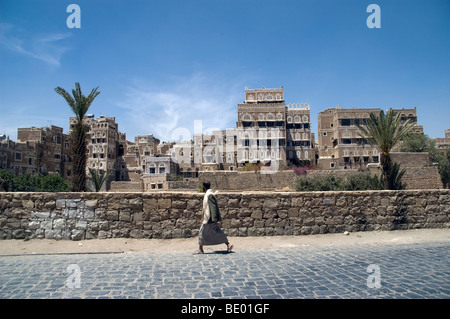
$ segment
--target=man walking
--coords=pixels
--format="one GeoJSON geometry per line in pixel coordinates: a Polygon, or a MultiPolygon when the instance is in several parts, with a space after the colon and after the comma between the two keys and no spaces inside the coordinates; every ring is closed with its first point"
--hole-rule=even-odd
{"type": "Polygon", "coordinates": [[[214,195],[218,192],[213,192],[210,188],[210,182],[203,182],[203,190],[205,191],[205,195],[203,201],[202,214],[202,224],[199,233],[199,249],[192,254],[204,254],[203,246],[208,245],[214,245],[223,244],[223,243],[227,245],[227,252],[231,252],[233,245],[228,241],[227,237],[223,231],[219,226],[218,223],[222,220],[216,198],[214,195]]]}

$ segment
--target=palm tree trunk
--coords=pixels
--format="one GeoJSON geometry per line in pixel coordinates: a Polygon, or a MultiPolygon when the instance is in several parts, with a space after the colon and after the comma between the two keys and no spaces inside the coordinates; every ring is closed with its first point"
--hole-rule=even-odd
{"type": "Polygon", "coordinates": [[[73,191],[78,192],[85,191],[86,179],[86,155],[86,135],[84,131],[84,126],[77,124],[72,134],[73,160],[73,172],[72,183],[73,191]]]}
{"type": "Polygon", "coordinates": [[[390,174],[392,163],[392,161],[389,153],[387,152],[382,152],[380,158],[380,163],[382,168],[384,183],[384,189],[388,190],[391,189],[390,184],[390,174]]]}

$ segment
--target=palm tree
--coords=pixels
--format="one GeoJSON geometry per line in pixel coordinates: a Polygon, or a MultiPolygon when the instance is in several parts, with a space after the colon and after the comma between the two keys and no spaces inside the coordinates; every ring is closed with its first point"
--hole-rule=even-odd
{"type": "Polygon", "coordinates": [[[85,191],[86,185],[86,164],[87,160],[86,151],[86,135],[87,129],[83,122],[84,118],[93,100],[101,93],[97,91],[98,87],[92,90],[87,97],[82,94],[79,82],[75,83],[75,88],[72,92],[73,97],[66,91],[62,88],[58,87],[54,90],[63,97],[69,105],[76,116],[77,121],[74,126],[71,133],[72,158],[73,172],[72,181],[73,191],[78,192],[85,191]]]}
{"type": "Polygon", "coordinates": [[[108,173],[103,170],[100,170],[96,169],[96,170],[89,168],[89,170],[94,187],[96,192],[98,192],[100,191],[102,186],[106,180],[108,176],[108,173]]]}
{"type": "MultiPolygon", "coordinates": [[[[370,144],[375,145],[380,153],[380,162],[382,170],[385,189],[393,189],[394,185],[398,185],[398,181],[395,183],[389,181],[397,178],[400,172],[398,167],[394,168],[390,155],[392,148],[404,137],[409,133],[414,125],[415,124],[408,120],[404,123],[401,123],[401,114],[399,113],[395,114],[393,110],[389,109],[385,114],[381,109],[379,116],[374,113],[370,113],[370,118],[366,119],[366,126],[358,126],[359,130],[358,134],[362,137],[368,140],[370,144]]],[[[404,171],[400,177],[404,174],[404,171]]]]}

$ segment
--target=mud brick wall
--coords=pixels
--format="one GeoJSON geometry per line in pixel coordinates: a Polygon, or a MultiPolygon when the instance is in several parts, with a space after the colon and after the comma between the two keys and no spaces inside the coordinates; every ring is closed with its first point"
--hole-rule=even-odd
{"type": "MultiPolygon", "coordinates": [[[[242,191],[263,190],[267,191],[280,190],[287,188],[292,191],[296,189],[299,178],[312,178],[320,176],[324,176],[332,174],[338,178],[345,178],[351,175],[361,174],[355,169],[353,170],[309,170],[306,175],[297,175],[293,170],[281,171],[271,174],[262,174],[257,172],[217,171],[207,171],[199,172],[199,182],[208,181],[211,183],[211,187],[222,190],[242,191]]],[[[406,188],[411,190],[416,189],[439,189],[443,187],[437,167],[406,167],[406,173],[402,179],[406,184],[406,188]]],[[[378,168],[369,170],[371,174],[380,175],[381,173],[378,168]]]]}
{"type": "MultiPolygon", "coordinates": [[[[321,192],[300,193],[296,192],[220,192],[217,197],[223,219],[222,227],[229,236],[304,235],[326,233],[424,228],[450,228],[450,190],[406,190],[402,191],[321,192]]],[[[142,238],[185,238],[197,236],[200,225],[202,200],[203,194],[192,192],[169,192],[153,193],[131,192],[101,192],[99,193],[0,193],[0,239],[23,239],[40,238],[74,240],[123,237],[142,238]]]]}

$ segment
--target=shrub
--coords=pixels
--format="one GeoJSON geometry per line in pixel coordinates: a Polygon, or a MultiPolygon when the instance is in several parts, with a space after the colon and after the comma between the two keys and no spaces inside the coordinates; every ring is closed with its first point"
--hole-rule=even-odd
{"type": "Polygon", "coordinates": [[[327,175],[325,176],[316,176],[308,178],[299,178],[297,186],[297,191],[332,191],[341,190],[342,179],[337,178],[333,175],[327,175]]]}
{"type": "Polygon", "coordinates": [[[263,164],[246,163],[243,167],[240,168],[240,171],[244,172],[245,171],[252,171],[256,172],[261,170],[261,166],[263,166],[263,164]]]}
{"type": "Polygon", "coordinates": [[[343,186],[344,190],[349,190],[347,191],[356,190],[380,190],[384,189],[382,180],[378,176],[365,173],[363,174],[356,174],[348,176],[346,180],[343,182],[343,186]]]}
{"type": "Polygon", "coordinates": [[[0,191],[9,191],[11,187],[12,183],[14,179],[14,175],[10,173],[3,169],[0,169],[0,191]]]}
{"type": "Polygon", "coordinates": [[[337,177],[331,174],[323,176],[316,176],[305,178],[298,178],[297,191],[341,191],[364,190],[379,190],[383,189],[382,179],[375,175],[367,173],[348,175],[345,179],[337,177]]]}
{"type": "Polygon", "coordinates": [[[12,184],[12,190],[18,192],[67,192],[71,190],[69,183],[65,180],[58,174],[50,174],[45,176],[40,174],[36,175],[24,174],[26,175],[22,175],[14,177],[12,184]]]}

